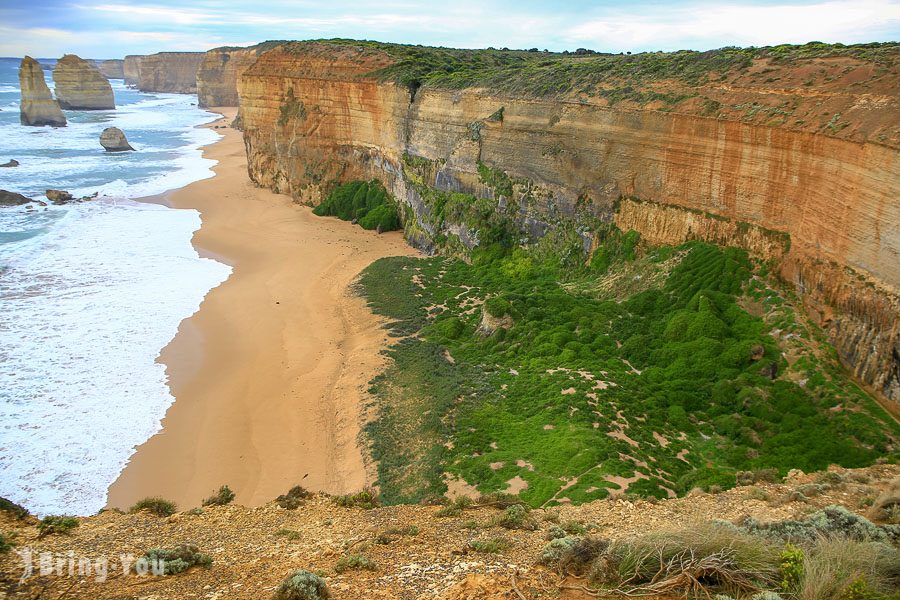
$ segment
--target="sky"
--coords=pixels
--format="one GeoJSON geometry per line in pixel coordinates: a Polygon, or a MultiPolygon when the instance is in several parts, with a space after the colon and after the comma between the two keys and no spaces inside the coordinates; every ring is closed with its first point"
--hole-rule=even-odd
{"type": "Polygon", "coordinates": [[[755,46],[816,41],[849,43],[900,40],[900,0],[794,0],[786,3],[767,0],[672,1],[650,0],[368,0],[101,0],[0,0],[0,56],[54,58],[68,52],[91,58],[120,58],[127,54],[144,54],[167,50],[197,51],[225,45],[249,45],[271,39],[305,39],[338,37],[469,48],[503,47],[572,50],[583,47],[606,52],[644,51],[689,49],[704,50],[730,45],[755,46]]]}

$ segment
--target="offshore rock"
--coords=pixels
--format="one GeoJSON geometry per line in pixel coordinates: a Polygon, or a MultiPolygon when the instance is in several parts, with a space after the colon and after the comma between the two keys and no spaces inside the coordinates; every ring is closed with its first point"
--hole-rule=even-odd
{"type": "Polygon", "coordinates": [[[0,164],[0,168],[5,168],[18,167],[20,163],[16,160],[12,159],[7,162],[3,164],[0,164]]]}
{"type": "Polygon", "coordinates": [[[103,130],[99,139],[100,143],[107,152],[111,152],[134,151],[134,148],[130,146],[124,133],[121,129],[114,127],[110,127],[103,130]]]}
{"type": "Polygon", "coordinates": [[[20,118],[21,124],[31,126],[66,126],[67,122],[57,102],[53,98],[45,80],[43,70],[39,63],[33,58],[27,56],[22,59],[19,71],[19,77],[21,94],[20,111],[20,118]]]}
{"type": "Polygon", "coordinates": [[[95,65],[75,55],[69,54],[62,57],[57,63],[53,71],[53,77],[57,99],[61,108],[72,110],[107,110],[116,108],[112,89],[109,82],[95,65]]]}
{"type": "Polygon", "coordinates": [[[54,204],[59,205],[68,203],[73,201],[74,199],[71,193],[63,190],[58,190],[48,189],[45,193],[48,200],[54,204]]]}
{"type": "Polygon", "coordinates": [[[32,202],[30,198],[20,194],[4,190],[0,190],[0,206],[5,207],[20,206],[32,202]]]}

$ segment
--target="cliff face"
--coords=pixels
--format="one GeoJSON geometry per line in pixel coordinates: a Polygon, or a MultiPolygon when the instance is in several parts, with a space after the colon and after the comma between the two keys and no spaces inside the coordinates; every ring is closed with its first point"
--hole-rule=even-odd
{"type": "Polygon", "coordinates": [[[115,109],[115,104],[112,89],[108,81],[95,65],[75,55],[65,55],[57,63],[53,71],[53,77],[57,99],[61,108],[73,110],[100,110],[115,109]]]}
{"type": "Polygon", "coordinates": [[[896,115],[900,106],[897,79],[862,59],[843,57],[809,60],[783,68],[758,59],[722,83],[724,76],[690,88],[677,81],[653,82],[651,99],[673,90],[687,98],[672,105],[653,100],[610,102],[609,95],[569,94],[553,97],[465,89],[415,88],[377,80],[369,74],[396,61],[386,52],[314,43],[283,46],[263,54],[243,76],[240,95],[250,176],[257,183],[314,203],[337,181],[375,176],[414,211],[416,236],[465,232],[457,223],[436,232],[421,185],[495,199],[499,209],[514,214],[525,230],[537,237],[558,224],[589,218],[616,222],[622,230],[635,229],[651,243],[675,243],[694,238],[742,246],[758,256],[774,260],[833,339],[846,365],[879,394],[900,402],[900,299],[900,169],[896,115]],[[501,194],[484,172],[506,173],[513,193],[501,194]],[[760,76],[780,70],[776,82],[767,85],[760,76]],[[812,88],[812,74],[833,73],[812,88]]]}
{"type": "Polygon", "coordinates": [[[181,93],[190,94],[197,93],[197,71],[206,53],[194,52],[163,52],[139,58],[139,75],[137,87],[142,91],[149,92],[181,93]]]}
{"type": "Polygon", "coordinates": [[[124,61],[121,59],[113,59],[109,60],[97,61],[97,66],[103,76],[109,79],[124,79],[124,61]]]}
{"type": "Polygon", "coordinates": [[[136,87],[140,81],[140,64],[143,56],[139,55],[129,55],[124,58],[123,65],[123,74],[126,85],[136,87]]]}
{"type": "Polygon", "coordinates": [[[278,42],[267,42],[255,46],[244,48],[226,47],[214,49],[206,52],[197,73],[197,90],[200,107],[232,107],[239,106],[238,86],[243,74],[256,60],[261,53],[278,45],[278,42]]]}
{"type": "Polygon", "coordinates": [[[57,102],[53,99],[44,77],[43,69],[37,61],[27,55],[20,64],[19,77],[21,94],[20,111],[20,120],[23,125],[38,126],[66,126],[67,122],[57,102]]]}

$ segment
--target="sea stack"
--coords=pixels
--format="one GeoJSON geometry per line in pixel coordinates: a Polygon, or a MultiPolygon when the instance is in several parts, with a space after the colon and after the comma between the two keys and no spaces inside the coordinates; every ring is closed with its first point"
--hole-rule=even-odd
{"type": "Polygon", "coordinates": [[[62,57],[57,63],[53,71],[53,77],[57,99],[61,108],[75,110],[106,110],[115,108],[113,92],[109,82],[94,64],[75,55],[69,54],[62,57]]]}
{"type": "Polygon", "coordinates": [[[19,77],[21,93],[20,118],[22,124],[30,126],[66,126],[67,122],[56,100],[54,100],[44,78],[43,70],[39,63],[27,55],[20,64],[19,77]]]}
{"type": "Polygon", "coordinates": [[[124,133],[121,129],[114,127],[110,127],[103,130],[99,139],[100,143],[107,152],[115,152],[132,151],[135,149],[130,146],[124,133]]]}

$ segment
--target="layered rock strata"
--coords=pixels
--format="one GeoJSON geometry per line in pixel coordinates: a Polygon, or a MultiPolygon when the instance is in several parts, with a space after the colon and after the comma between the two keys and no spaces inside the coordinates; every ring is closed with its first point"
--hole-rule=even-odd
{"type": "Polygon", "coordinates": [[[652,243],[676,243],[692,238],[745,247],[756,256],[774,260],[831,337],[847,367],[880,396],[900,402],[900,296],[900,167],[896,116],[900,107],[896,79],[885,78],[884,69],[858,58],[828,57],[779,67],[760,59],[737,72],[688,89],[675,104],[612,102],[604,95],[570,94],[553,97],[467,89],[403,86],[380,80],[372,74],[396,62],[390,53],[333,44],[300,43],[281,46],[262,54],[241,78],[240,96],[250,177],[259,184],[315,204],[336,182],[377,176],[412,211],[414,222],[406,228],[419,239],[456,234],[464,245],[476,243],[461,224],[435,222],[421,186],[491,199],[534,237],[565,223],[614,220],[622,229],[634,229],[652,243]],[[813,68],[835,74],[813,89],[806,85],[813,68]],[[512,193],[501,193],[485,172],[507,177],[512,193]],[[765,86],[764,75],[780,69],[780,81],[765,86]]]}
{"type": "Polygon", "coordinates": [[[201,107],[234,107],[239,106],[238,86],[245,71],[254,64],[257,58],[261,53],[278,45],[280,42],[267,42],[254,46],[244,48],[230,47],[217,48],[206,52],[197,73],[197,84],[198,102],[201,107]]]}
{"type": "Polygon", "coordinates": [[[124,61],[121,59],[111,59],[109,60],[104,60],[95,62],[102,75],[108,79],[124,79],[124,61]]]}
{"type": "Polygon", "coordinates": [[[137,88],[142,91],[192,94],[197,92],[197,71],[206,53],[196,52],[162,52],[156,54],[140,57],[137,88]]]}
{"type": "Polygon", "coordinates": [[[66,126],[67,122],[57,102],[52,96],[45,80],[43,70],[39,63],[27,55],[20,64],[19,77],[21,94],[20,109],[20,120],[23,125],[36,126],[66,126]]]}
{"type": "Polygon", "coordinates": [[[129,86],[136,87],[139,85],[140,79],[140,66],[143,56],[139,55],[127,55],[123,61],[123,73],[125,84],[129,86]]]}
{"type": "Polygon", "coordinates": [[[115,108],[114,95],[110,84],[107,79],[94,64],[75,55],[69,54],[62,57],[57,63],[53,71],[53,77],[57,100],[61,108],[69,110],[109,110],[115,108]]]}

